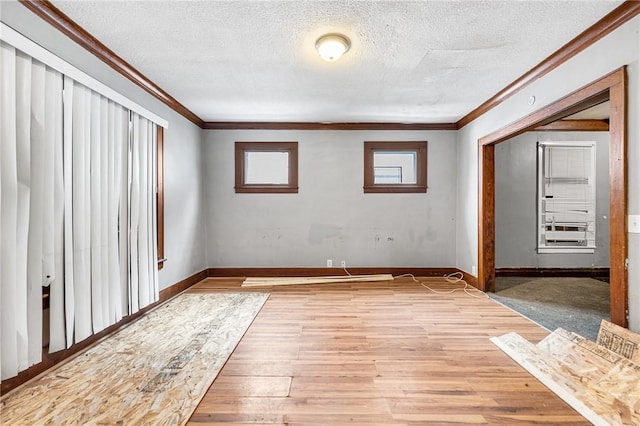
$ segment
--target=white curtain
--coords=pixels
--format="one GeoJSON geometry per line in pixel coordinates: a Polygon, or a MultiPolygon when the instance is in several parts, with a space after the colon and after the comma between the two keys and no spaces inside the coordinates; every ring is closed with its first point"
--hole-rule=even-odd
{"type": "Polygon", "coordinates": [[[157,258],[156,185],[157,130],[155,124],[135,113],[131,113],[132,119],[130,148],[131,152],[130,219],[130,251],[131,313],[158,300],[157,258]]]}
{"type": "Polygon", "coordinates": [[[2,42],[0,56],[0,83],[2,87],[0,146],[0,257],[1,357],[2,379],[11,377],[41,360],[42,346],[42,286],[51,286],[52,292],[58,291],[63,284],[62,257],[62,194],[60,190],[61,156],[54,154],[56,147],[61,148],[62,132],[62,75],[2,42]]]}
{"type": "Polygon", "coordinates": [[[156,213],[156,147],[157,129],[154,123],[65,76],[2,42],[0,54],[0,231],[0,347],[2,380],[9,378],[41,360],[43,331],[42,286],[50,286],[50,353],[66,348],[119,321],[122,316],[136,311],[158,300],[156,213]]]}
{"type": "Polygon", "coordinates": [[[129,129],[128,110],[67,77],[65,81],[65,96],[71,103],[70,113],[65,115],[65,129],[71,129],[65,136],[65,145],[71,152],[71,166],[65,172],[65,192],[72,195],[67,207],[71,207],[66,228],[71,234],[71,247],[67,247],[66,259],[73,272],[67,280],[69,299],[73,299],[74,307],[73,312],[67,312],[67,336],[71,335],[71,325],[75,334],[75,343],[83,340],[120,320],[123,314],[122,292],[130,281],[122,273],[121,268],[127,269],[128,260],[120,255],[128,253],[128,218],[125,210],[120,207],[128,204],[128,194],[126,190],[129,129]]]}

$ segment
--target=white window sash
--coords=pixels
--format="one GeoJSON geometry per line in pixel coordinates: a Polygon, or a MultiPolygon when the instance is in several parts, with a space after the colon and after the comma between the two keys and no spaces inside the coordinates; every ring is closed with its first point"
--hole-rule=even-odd
{"type": "Polygon", "coordinates": [[[538,253],[593,253],[595,249],[596,218],[595,209],[595,184],[596,169],[595,142],[573,141],[543,141],[538,143],[538,253]],[[561,161],[565,168],[555,183],[547,181],[551,160],[544,154],[549,152],[548,148],[566,148],[564,152],[556,149],[556,155],[567,154],[567,162],[561,161]],[[590,158],[587,164],[571,164],[570,153],[574,150],[578,152],[584,152],[585,147],[590,149],[590,158]],[[547,244],[546,241],[552,239],[575,241],[585,241],[584,245],[576,245],[568,243],[564,245],[547,244]],[[551,231],[547,231],[548,217],[553,211],[553,218],[559,229],[551,231]],[[562,228],[584,226],[584,231],[567,230],[562,228]],[[553,190],[554,198],[545,198],[549,190],[553,190]],[[580,179],[585,179],[585,183],[580,183],[580,179]],[[550,234],[555,238],[547,238],[550,234]]]}

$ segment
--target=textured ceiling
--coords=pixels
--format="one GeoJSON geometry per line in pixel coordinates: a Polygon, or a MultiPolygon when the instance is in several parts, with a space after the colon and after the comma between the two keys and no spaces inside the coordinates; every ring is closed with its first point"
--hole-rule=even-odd
{"type": "Polygon", "coordinates": [[[371,1],[331,1],[52,1],[58,8],[205,121],[300,121],[323,122],[455,122],[618,6],[623,1],[371,1]],[[352,47],[340,61],[329,63],[320,59],[314,47],[317,37],[329,32],[341,32],[351,39],[352,47]]]}

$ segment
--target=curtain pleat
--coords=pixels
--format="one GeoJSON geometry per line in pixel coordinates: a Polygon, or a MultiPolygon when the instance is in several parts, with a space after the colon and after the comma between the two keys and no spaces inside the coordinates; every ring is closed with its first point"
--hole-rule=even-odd
{"type": "Polygon", "coordinates": [[[126,161],[126,152],[124,144],[127,140],[128,130],[128,112],[120,106],[110,102],[109,107],[109,119],[113,124],[109,129],[108,160],[109,175],[108,180],[108,198],[107,202],[109,214],[108,219],[108,253],[109,311],[110,323],[115,323],[123,317],[123,294],[127,284],[127,280],[122,278],[122,270],[127,271],[126,254],[128,235],[128,227],[125,215],[120,214],[120,206],[124,205],[126,210],[126,193],[122,188],[122,182],[127,183],[127,177],[122,174],[128,170],[123,165],[123,161],[126,161]],[[121,231],[121,222],[126,223],[122,231],[121,231]],[[121,250],[125,250],[124,256],[121,256],[121,250]]]}
{"type": "Polygon", "coordinates": [[[99,156],[100,162],[100,180],[99,184],[100,202],[100,235],[101,255],[99,259],[100,263],[101,279],[100,296],[102,330],[111,324],[109,312],[110,303],[109,280],[109,253],[108,246],[109,240],[108,236],[109,232],[109,211],[108,206],[109,190],[108,181],[109,175],[108,162],[109,128],[113,126],[113,122],[109,121],[109,100],[101,95],[100,100],[100,152],[99,156]]]}
{"type": "Polygon", "coordinates": [[[130,131],[131,124],[129,118],[129,112],[126,110],[121,118],[123,125],[122,133],[116,131],[115,140],[115,151],[120,150],[120,156],[115,155],[115,163],[116,179],[114,185],[116,194],[119,190],[118,222],[118,257],[120,265],[120,299],[119,304],[122,315],[129,315],[130,285],[129,277],[130,271],[129,232],[130,215],[129,214],[129,185],[130,163],[130,149],[129,145],[130,131]]]}
{"type": "Polygon", "coordinates": [[[64,191],[63,168],[63,108],[62,95],[63,81],[62,74],[47,68],[47,99],[46,118],[47,128],[52,130],[47,132],[47,158],[51,160],[47,162],[46,182],[47,186],[45,193],[46,199],[45,204],[49,213],[45,217],[45,253],[44,262],[45,284],[50,286],[50,309],[49,313],[50,325],[49,352],[55,352],[66,348],[65,317],[64,281],[64,191]]]}
{"type": "Polygon", "coordinates": [[[130,314],[139,311],[139,253],[138,240],[140,220],[140,150],[139,146],[140,142],[139,135],[140,119],[137,114],[132,114],[132,135],[130,143],[131,158],[130,179],[130,196],[129,194],[130,206],[129,242],[130,260],[130,314]]]}
{"type": "Polygon", "coordinates": [[[43,341],[42,289],[49,286],[49,352],[55,352],[69,347],[119,321],[123,316],[134,312],[158,300],[156,213],[156,156],[157,130],[155,124],[7,45],[2,42],[0,53],[0,199],[0,357],[2,379],[10,378],[41,360],[43,341]]]}
{"type": "Polygon", "coordinates": [[[31,178],[31,168],[30,164],[31,158],[30,146],[31,132],[30,120],[31,112],[31,60],[17,53],[16,58],[16,142],[17,186],[16,257],[16,289],[18,296],[15,301],[16,307],[16,321],[18,345],[18,367],[21,371],[28,367],[28,294],[27,275],[28,244],[31,178]]]}
{"type": "Polygon", "coordinates": [[[64,78],[63,139],[63,174],[64,208],[64,298],[65,322],[66,331],[65,336],[67,349],[74,343],[75,321],[75,303],[74,246],[73,218],[74,214],[73,203],[73,178],[74,174],[73,163],[73,129],[74,125],[73,110],[74,87],[73,80],[66,76],[64,78]]]}
{"type": "Polygon", "coordinates": [[[138,239],[136,243],[138,248],[139,286],[139,302],[141,307],[146,306],[150,303],[150,278],[149,273],[148,232],[148,218],[147,211],[149,210],[147,193],[148,191],[148,162],[148,149],[149,127],[146,120],[138,117],[138,148],[139,172],[138,176],[139,182],[138,231],[138,239]]]}
{"type": "Polygon", "coordinates": [[[17,216],[18,184],[17,179],[16,124],[16,56],[14,48],[3,43],[0,46],[0,67],[1,73],[0,80],[2,96],[0,98],[0,210],[0,298],[2,305],[0,312],[0,325],[2,342],[0,348],[1,375],[3,379],[15,376],[19,372],[18,349],[18,324],[23,318],[19,311],[18,300],[19,294],[17,282],[17,216]]]}
{"type": "Polygon", "coordinates": [[[88,113],[90,117],[90,161],[89,165],[90,175],[90,216],[90,235],[91,305],[91,314],[94,333],[104,329],[102,289],[103,285],[102,260],[104,256],[102,238],[102,213],[101,206],[102,192],[101,188],[102,168],[101,160],[102,136],[101,110],[102,106],[100,96],[94,92],[90,92],[90,107],[88,113]]]}
{"type": "Polygon", "coordinates": [[[75,316],[75,342],[79,342],[92,335],[91,290],[91,218],[90,189],[91,177],[90,173],[91,133],[91,92],[83,86],[74,83],[72,112],[73,116],[72,145],[72,162],[73,173],[72,192],[73,202],[71,207],[73,211],[73,252],[75,316]]]}
{"type": "Polygon", "coordinates": [[[45,184],[45,164],[51,160],[45,157],[46,137],[47,132],[45,118],[45,88],[46,80],[45,65],[34,62],[32,65],[30,57],[28,61],[31,67],[31,97],[30,104],[31,116],[29,120],[30,124],[30,199],[28,219],[27,281],[27,297],[29,366],[41,360],[42,346],[42,288],[46,281],[43,268],[44,248],[45,184]]]}

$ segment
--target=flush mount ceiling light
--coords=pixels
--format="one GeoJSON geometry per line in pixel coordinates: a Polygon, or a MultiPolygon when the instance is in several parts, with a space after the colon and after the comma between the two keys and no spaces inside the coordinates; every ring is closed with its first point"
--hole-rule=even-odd
{"type": "Polygon", "coordinates": [[[350,46],[350,41],[346,36],[339,34],[326,34],[319,38],[316,43],[316,48],[320,56],[327,61],[337,61],[343,54],[349,50],[350,46]]]}

